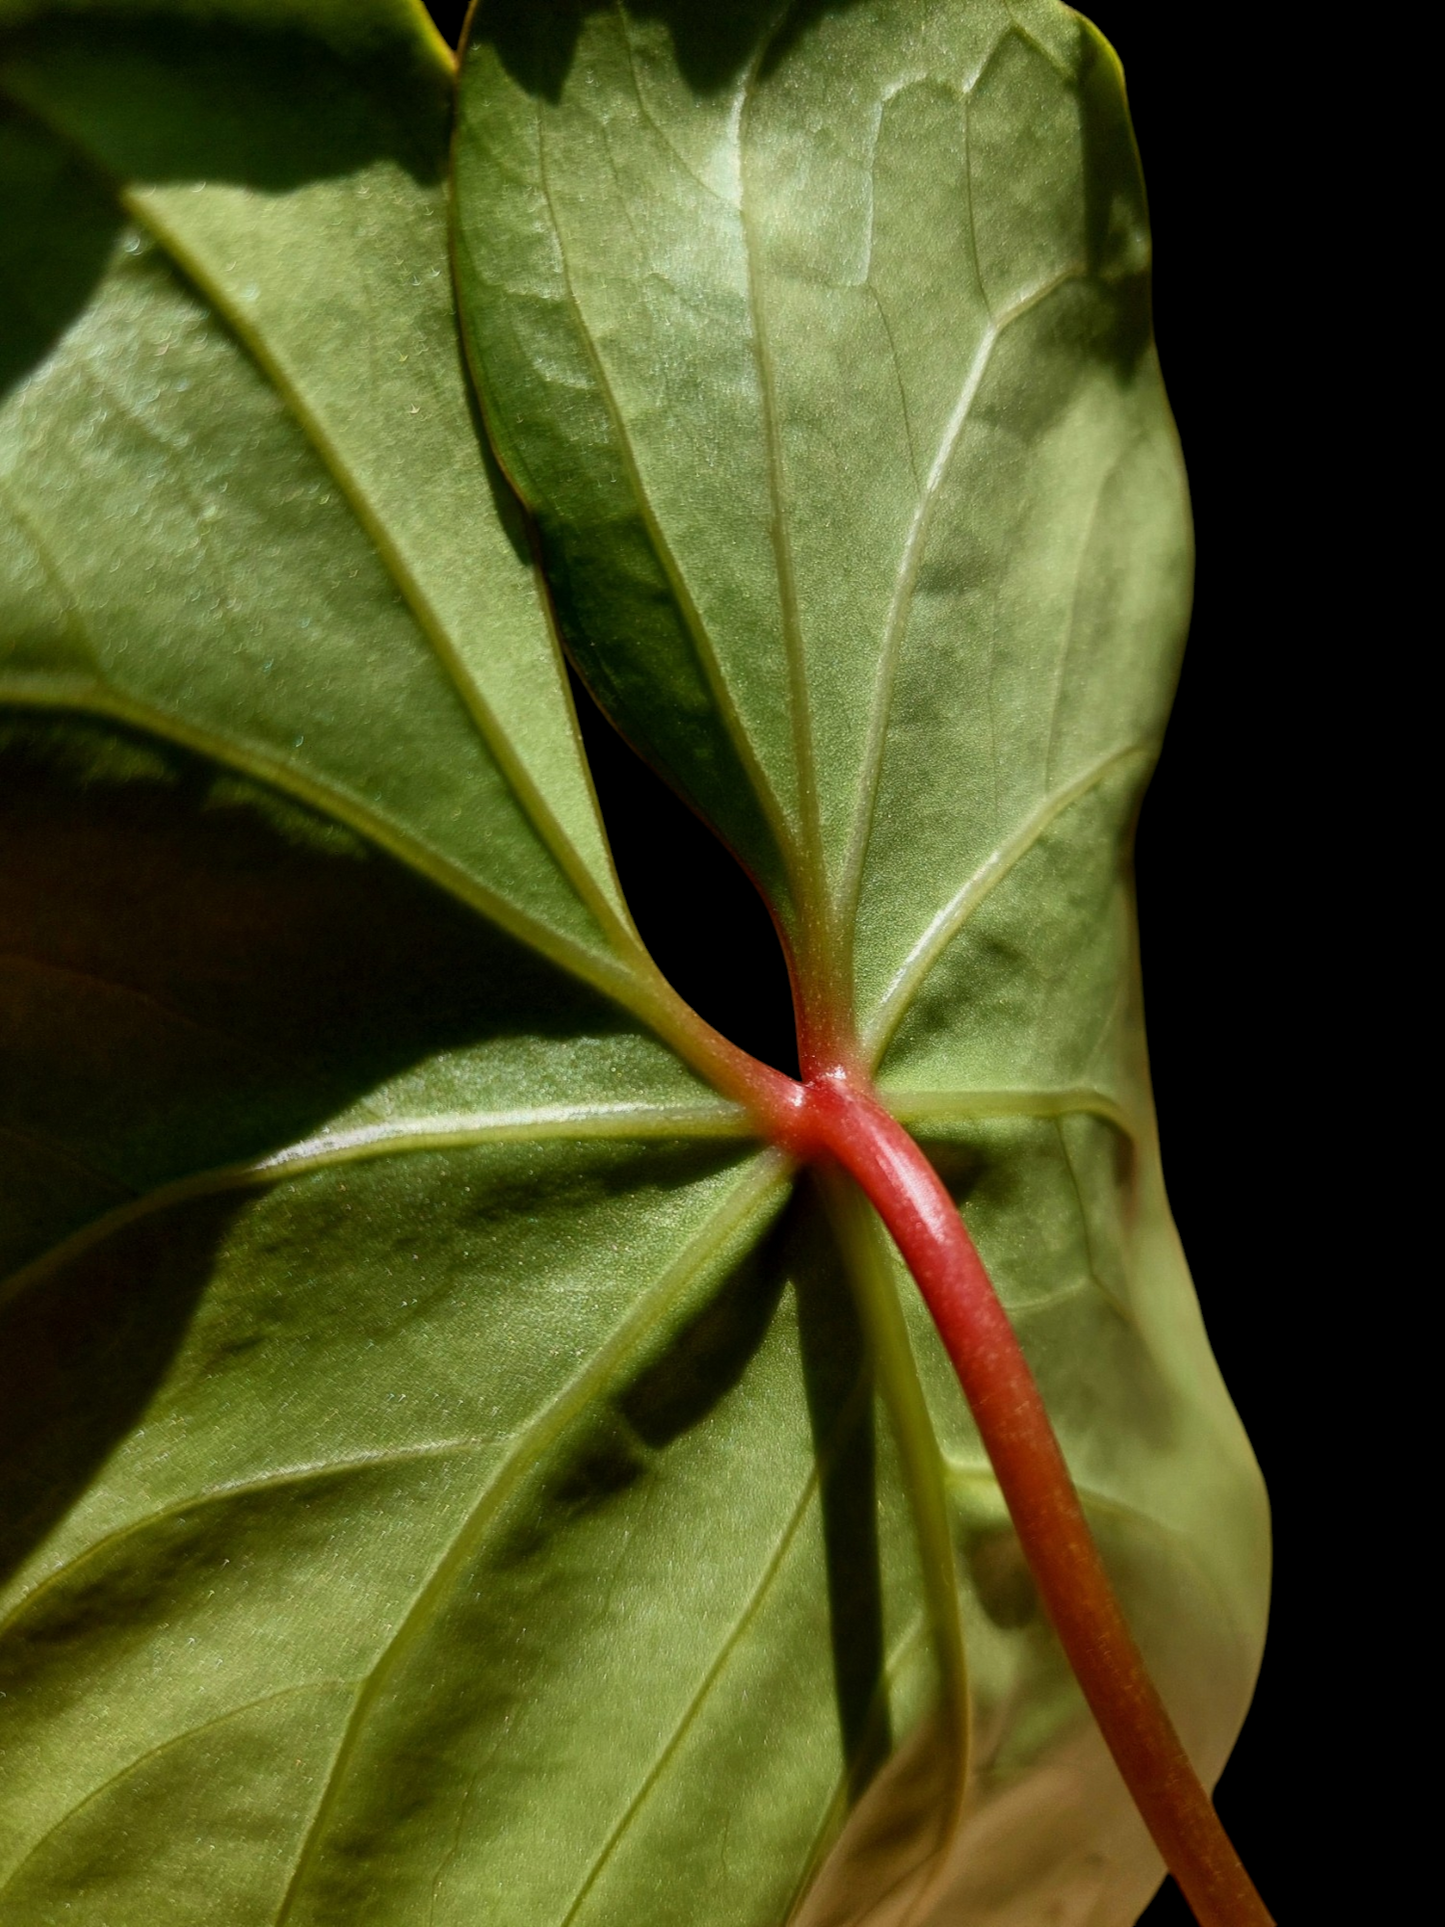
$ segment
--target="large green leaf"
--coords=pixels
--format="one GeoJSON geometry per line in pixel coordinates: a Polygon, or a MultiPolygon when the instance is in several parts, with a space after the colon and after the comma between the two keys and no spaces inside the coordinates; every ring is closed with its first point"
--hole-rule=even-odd
{"type": "MultiPolygon", "coordinates": [[[[1147,221],[1117,63],[1092,28],[1049,0],[887,0],[697,9],[669,0],[602,8],[481,0],[464,60],[456,166],[459,291],[471,354],[500,456],[537,516],[559,615],[584,670],[620,726],[707,814],[765,886],[789,938],[804,998],[854,1028],[885,1094],[951,1173],[1039,1375],[1080,1485],[1140,1538],[1191,1546],[1195,1577],[1122,1581],[1141,1628],[1170,1592],[1177,1626],[1202,1616],[1235,1657],[1180,1662],[1214,1683],[1196,1707],[1177,1685],[1179,1719],[1213,1773],[1244,1702],[1262,1625],[1264,1555],[1257,1478],[1205,1351],[1162,1195],[1143,1042],[1127,846],[1172,691],[1187,612],[1191,550],[1182,470],[1149,332],[1147,221]]],[[[1045,1917],[1070,1802],[1090,1803],[1063,1777],[1041,1825],[1055,1847],[1008,1846],[1021,1887],[971,1844],[959,1849],[966,1917],[1045,1917]]],[[[1017,1701],[1016,1653],[995,1672],[987,1637],[973,1637],[979,1787],[1001,1788],[1043,1735],[1017,1701]]],[[[952,1381],[904,1294],[957,1507],[987,1474],[952,1381]]],[[[1127,1878],[1098,1874],[1097,1918],[1132,1906],[1127,1878]]]]}
{"type": "MultiPolygon", "coordinates": [[[[669,1048],[676,1032],[618,895],[525,532],[482,446],[465,379],[446,257],[447,56],[405,0],[0,4],[0,637],[0,1320],[0,1921],[141,1927],[512,1922],[528,1927],[922,1920],[1127,1922],[1159,1868],[1050,1636],[947,1361],[868,1211],[833,1181],[800,1181],[669,1048]]],[[[1198,1760],[1213,1775],[1241,1719],[1261,1638],[1266,1553],[1257,1476],[1208,1354],[1162,1195],[1144,1062],[1125,842],[1170,694],[1188,584],[1181,483],[1148,335],[1138,183],[1111,57],[1061,8],[920,0],[797,9],[517,5],[482,10],[466,69],[457,161],[460,277],[470,345],[502,456],[534,508],[562,626],[604,702],[762,877],[812,979],[849,985],[885,1091],[954,1187],[1016,1318],[1133,1621],[1198,1760]]]]}

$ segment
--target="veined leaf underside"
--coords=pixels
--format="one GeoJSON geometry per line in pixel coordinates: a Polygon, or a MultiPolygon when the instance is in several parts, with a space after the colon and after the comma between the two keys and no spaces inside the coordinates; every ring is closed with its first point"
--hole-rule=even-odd
{"type": "MultiPolygon", "coordinates": [[[[174,713],[148,707],[109,689],[30,677],[19,687],[0,679],[0,700],[27,707],[69,709],[137,727],[254,777],[347,824],[574,974],[636,1009],[639,947],[635,932],[591,876],[581,855],[528,775],[430,595],[388,532],[385,518],[294,373],[176,229],[151,194],[106,180],[117,206],[158,246],[184,284],[240,347],[336,484],[382,567],[412,616],[525,817],[608,938],[611,956],[586,951],[458,870],[456,865],[334,782],[323,784],[298,766],[259,754],[256,747],[196,728],[174,713]]],[[[78,601],[35,519],[16,505],[13,512],[28,534],[85,655],[95,662],[78,601]]],[[[64,130],[45,119],[46,130],[69,148],[90,172],[96,163],[64,130]]],[[[193,521],[198,540],[208,539],[203,517],[193,521]]]]}
{"type": "Polygon", "coordinates": [[[292,1912],[310,1861],[318,1848],[372,1707],[384,1696],[390,1674],[400,1664],[416,1634],[446,1596],[464,1566],[533,1465],[645,1341],[703,1273],[711,1269],[749,1220],[758,1220],[777,1200],[785,1184],[786,1162],[776,1153],[764,1152],[728,1199],[664,1276],[640,1300],[609,1341],[597,1350],[585,1367],[535,1416],[473,1506],[461,1529],[427,1579],[369,1675],[361,1683],[353,1711],[332,1764],[277,1915],[277,1927],[282,1927],[292,1912]]]}
{"type": "MultiPolygon", "coordinates": [[[[65,1825],[128,1775],[210,1729],[308,1693],[347,1704],[329,1760],[307,1784],[317,1797],[288,1856],[274,1927],[299,1927],[334,1874],[356,1785],[390,1738],[381,1738],[383,1712],[412,1688],[402,1678],[475,1564],[521,1510],[529,1484],[569,1429],[604,1413],[627,1378],[681,1315],[721,1294],[730,1268],[761,1247],[793,1189],[794,1167],[781,1154],[758,1146],[759,1127],[741,1105],[700,1093],[695,1101],[451,1102],[456,1087],[438,1077],[435,1107],[404,1098],[396,1115],[370,1104],[384,1080],[349,1094],[357,1102],[295,1118],[287,1131],[248,1140],[249,1155],[229,1160],[230,1148],[206,1159],[206,1167],[148,1186],[109,1169],[103,1156],[7,1123],[0,1130],[85,1176],[104,1209],[0,1283],[0,1307],[11,1307],[136,1228],[206,1199],[260,1200],[324,1173],[423,1169],[429,1159],[492,1147],[715,1147],[729,1174],[678,1252],[647,1278],[582,1364],[569,1367],[521,1423],[485,1437],[483,1429],[442,1434],[416,1446],[282,1464],[265,1478],[222,1480],[181,1502],[158,1502],[79,1549],[61,1539],[58,1564],[45,1568],[45,1541],[23,1569],[0,1631],[13,1629],[121,1547],[161,1533],[183,1513],[224,1507],[251,1494],[325,1487],[371,1470],[434,1461],[466,1485],[467,1502],[361,1671],[342,1668],[304,1684],[248,1699],[198,1724],[194,1721],[129,1760],[54,1821],[12,1869],[11,1888],[65,1825]],[[483,1450],[502,1452],[480,1472],[483,1450]]],[[[746,346],[754,377],[772,583],[763,577],[762,599],[776,590],[776,666],[786,700],[786,742],[775,769],[761,730],[755,743],[747,720],[750,686],[731,683],[725,624],[714,635],[702,572],[689,584],[690,554],[669,524],[665,485],[651,499],[646,431],[629,419],[624,368],[609,372],[607,328],[588,326],[591,295],[580,263],[575,277],[562,236],[568,186],[562,137],[554,137],[555,193],[550,177],[548,110],[532,101],[539,180],[550,210],[565,302],[615,439],[634,509],[651,542],[685,640],[788,873],[807,940],[848,980],[866,874],[870,902],[890,747],[905,735],[912,638],[928,611],[932,546],[962,452],[984,410],[977,405],[995,366],[1013,363],[1014,347],[997,351],[1014,325],[1093,272],[1081,259],[1033,279],[1004,305],[988,300],[982,333],[970,338],[966,368],[949,367],[943,408],[928,396],[913,410],[905,355],[875,274],[871,227],[864,278],[891,355],[914,492],[900,494],[901,544],[883,556],[892,580],[881,625],[868,624],[866,691],[859,690],[857,739],[847,764],[859,777],[841,799],[825,787],[827,685],[810,688],[807,651],[812,642],[806,530],[794,540],[807,469],[790,494],[787,382],[792,378],[783,321],[789,314],[759,210],[768,183],[753,144],[766,107],[767,67],[802,9],[782,0],[759,30],[741,68],[728,68],[724,95],[731,199],[700,174],[663,108],[653,111],[643,42],[649,10],[612,0],[612,23],[630,70],[638,111],[694,182],[728,207],[746,271],[746,346]],[[825,820],[837,827],[835,846],[825,844],[825,820]]],[[[617,890],[554,810],[504,719],[469,666],[464,644],[296,367],[169,217],[164,196],[112,178],[108,192],[264,383],[334,484],[528,826],[597,928],[594,946],[492,889],[400,816],[394,822],[359,783],[322,777],[257,745],[107,686],[104,650],[86,632],[84,593],[69,582],[43,523],[8,491],[0,511],[22,531],[76,645],[71,659],[80,673],[0,681],[0,704],[117,725],[233,771],[354,833],[465,909],[591,989],[597,990],[686,1059],[680,1028],[669,1030],[666,1000],[617,890]],[[95,680],[86,680],[80,659],[90,662],[95,680]]],[[[993,1154],[989,1130],[971,1127],[1039,1126],[1063,1193],[1072,1185],[1077,1222],[1067,1257],[1076,1274],[1046,1298],[1103,1305],[1147,1349],[1129,1292],[1116,1281],[1106,1235],[1095,1253],[1090,1190],[1112,1199],[1154,1155],[1147,1091],[1098,1063],[1132,1015],[1121,1002],[1090,1036],[1105,1041],[1091,1056],[1061,1054],[1055,1075],[1026,1058],[1017,1081],[1005,1057],[973,1078],[923,1052],[922,1069],[908,1064],[929,1010],[903,1036],[894,1084],[884,1060],[906,1017],[971,952],[970,924],[987,901],[1006,907],[977,933],[976,949],[1005,948],[1013,931],[994,939],[1014,898],[995,895],[1014,881],[1026,897],[1034,872],[1016,877],[1029,853],[1065,843],[1076,805],[1092,808],[1106,784],[1137,792],[1158,745],[1148,720],[1105,731],[1070,761],[1075,739],[1064,719],[1076,625],[1088,636],[1089,612],[1078,614],[1100,509],[1124,459],[1099,478],[1077,541],[1066,620],[1054,623],[1040,702],[1047,742],[1032,795],[1005,803],[997,763],[1005,755],[994,726],[994,800],[998,818],[986,851],[967,855],[963,880],[935,871],[900,926],[906,953],[888,953],[857,1027],[870,1069],[881,1069],[888,1109],[926,1144],[958,1198],[993,1154]],[[956,1186],[945,1157],[967,1172],[956,1186]]],[[[970,1682],[965,1673],[961,1619],[967,1590],[955,1490],[976,1485],[988,1497],[991,1474],[969,1459],[967,1432],[947,1438],[916,1327],[910,1337],[898,1268],[876,1222],[834,1197],[820,1217],[831,1239],[835,1271],[846,1275],[866,1333],[873,1380],[861,1380],[838,1414],[838,1439],[877,1395],[912,1543],[908,1611],[880,1643],[879,1692],[916,1674],[919,1642],[932,1643],[933,1671],[927,1675],[953,1751],[946,1828],[959,1827],[970,1772],[970,1682]]],[[[759,1558],[742,1601],[645,1759],[629,1755],[621,1801],[573,1869],[553,1927],[593,1919],[599,1894],[703,1721],[712,1695],[771,1598],[805,1522],[822,1513],[821,1489],[833,1467],[818,1433],[810,1469],[786,1486],[786,1519],[759,1558]]],[[[1156,1536],[1168,1562],[1219,1607],[1221,1621],[1238,1616],[1184,1533],[1100,1484],[1081,1484],[1089,1510],[1156,1536]]],[[[1012,33],[1046,58],[1067,83],[1079,79],[1007,4],[1010,26],[989,17],[995,40],[967,80],[952,82],[964,147],[964,211],[978,289],[986,289],[975,222],[971,100],[998,47],[1012,33]]],[[[832,1776],[799,1869],[796,1904],[858,1794],[849,1757],[832,1776]]],[[[455,1814],[447,1850],[439,1834],[430,1912],[437,1917],[479,1770],[455,1814]]],[[[22,109],[99,172],[84,143],[27,102],[22,109]]],[[[869,193],[877,200],[879,103],[869,193]]],[[[1027,1324],[1045,1298],[1021,1305],[1019,1321],[1027,1324]]],[[[209,538],[192,502],[199,543],[209,538]]]]}
{"type": "MultiPolygon", "coordinates": [[[[530,821],[611,937],[615,960],[583,951],[463,874],[445,857],[376,815],[363,797],[317,782],[298,768],[109,691],[29,680],[22,688],[0,682],[0,700],[30,708],[67,708],[137,727],[252,776],[345,823],[577,976],[637,1011],[653,1012],[637,993],[636,939],[591,884],[578,853],[525,775],[425,591],[387,536],[384,522],[296,383],[143,193],[121,189],[117,202],[158,243],[186,282],[244,347],[347,499],[530,821]]],[[[1050,278],[995,318],[976,352],[922,489],[899,565],[873,696],[866,775],[837,906],[839,936],[851,926],[877,791],[893,677],[938,488],[959,445],[993,349],[1008,326],[1078,274],[1071,270],[1050,278]]],[[[1122,759],[1153,755],[1153,744],[1126,745],[1051,795],[934,917],[863,1027],[875,1062],[934,963],[980,901],[1028,851],[1058,815],[1122,759]]],[[[807,787],[812,756],[802,675],[800,621],[788,557],[785,488],[761,292],[753,285],[754,332],[777,535],[780,637],[788,657],[794,733],[813,813],[793,859],[817,870],[816,788],[807,787]]],[[[713,648],[629,456],[638,502],[676,589],[736,747],[756,782],[770,821],[786,847],[792,836],[737,717],[713,648]]],[[[745,137],[749,102],[759,69],[793,10],[785,5],[740,81],[733,111],[740,219],[748,236],[745,137]]],[[[24,519],[79,638],[84,639],[84,617],[31,517],[24,519]]],[[[578,325],[625,452],[628,434],[585,325],[578,325]]]]}
{"type": "MultiPolygon", "coordinates": [[[[657,517],[641,476],[624,415],[573,288],[564,249],[558,257],[562,284],[601,399],[614,431],[635,504],[669,584],[708,687],[722,717],[730,743],[755,792],[770,829],[784,854],[794,851],[794,834],[739,714],[709,631],[694,603],[685,578],[657,517]]],[[[539,108],[536,118],[538,166],[543,195],[549,204],[546,125],[539,108]]]]}

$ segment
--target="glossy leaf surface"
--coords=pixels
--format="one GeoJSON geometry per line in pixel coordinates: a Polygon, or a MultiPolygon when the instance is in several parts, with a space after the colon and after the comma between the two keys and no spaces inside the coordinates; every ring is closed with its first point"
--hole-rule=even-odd
{"type": "MultiPolygon", "coordinates": [[[[450,288],[445,221],[449,68],[418,14],[398,3],[46,7],[0,2],[0,273],[19,293],[0,326],[0,1004],[4,1369],[0,1920],[152,1923],[735,1923],[1133,1919],[1159,1871],[1045,1624],[947,1361],[868,1213],[839,1188],[799,1179],[683,1061],[616,888],[523,527],[479,440],[450,288]]],[[[1144,1059],[1125,844],[1171,692],[1188,591],[1182,482],[1147,330],[1143,212],[1115,68],[1086,28],[1054,6],[859,4],[792,11],[518,5],[483,7],[463,74],[454,207],[466,338],[502,458],[534,510],[565,636],[626,732],[710,816],[768,888],[808,979],[851,1001],[886,1094],[952,1185],[1017,1321],[1136,1630],[1203,1769],[1216,1773],[1243,1713],[1261,1636],[1266,1552],[1257,1476],[1209,1357],[1162,1196],[1144,1059]]]]}

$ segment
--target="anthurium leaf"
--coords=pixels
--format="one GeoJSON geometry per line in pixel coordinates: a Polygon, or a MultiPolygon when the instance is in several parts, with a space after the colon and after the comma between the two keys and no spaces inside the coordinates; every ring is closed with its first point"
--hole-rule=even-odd
{"type": "MultiPolygon", "coordinates": [[[[716,1555],[711,1602],[686,1614],[703,1669],[816,1481],[801,1386],[771,1277],[728,1265],[779,1209],[778,1170],[688,1092],[614,1011],[375,853],[330,842],[236,784],[170,758],[76,784],[46,742],[7,757],[6,911],[44,936],[51,1011],[93,1048],[71,1064],[65,1111],[87,1125],[83,1154],[124,1183],[143,1154],[108,1115],[115,1080],[193,1135],[202,1091],[235,1090],[231,1131],[267,1141],[327,1119],[271,1167],[214,1170],[137,1199],[50,1254],[7,1310],[6,1919],[41,1920],[72,1901],[110,1920],[408,1919],[434,1886],[439,1918],[473,1916],[557,1879],[534,1834],[589,1797],[584,1780],[538,1806],[524,1790],[562,1734],[605,1779],[636,1678],[649,1667],[646,1715],[687,1685],[689,1653],[677,1644],[661,1674],[648,1657],[647,1562],[707,1564],[705,1490],[730,1455],[753,1470],[716,1555]],[[501,1721],[514,1735],[501,1765],[512,1796],[471,1806],[501,1721]],[[664,1499],[649,1466],[654,1455],[694,1493],[664,1499]],[[729,1393],[762,1338],[746,1400],[729,1393]],[[77,888],[53,888],[64,857],[77,888]]],[[[825,1656],[801,1707],[798,1744],[831,1713],[825,1656]]],[[[5,1123],[30,1122],[46,1093],[20,1088],[5,1123]]]]}
{"type": "MultiPolygon", "coordinates": [[[[668,1046],[678,1038],[618,895],[525,532],[484,449],[464,378],[444,233],[450,69],[421,15],[402,0],[174,0],[172,5],[0,3],[0,1267],[0,1919],[153,1927],[737,1924],[1132,1919],[1159,1871],[1044,1621],[949,1367],[866,1207],[833,1179],[799,1177],[668,1046]]],[[[1205,1346],[1158,1182],[1121,841],[1163,719],[1184,605],[1180,482],[1143,316],[1137,182],[1108,56],[1060,9],[967,6],[695,9],[483,8],[466,74],[455,202],[468,339],[502,455],[535,508],[567,638],[625,730],[718,825],[756,873],[813,978],[849,985],[885,1090],[960,1196],[1026,1340],[1112,1568],[1156,1673],[1207,1772],[1228,1749],[1259,1648],[1264,1556],[1258,1482],[1205,1346]],[[890,402],[854,297],[858,125],[867,123],[890,402]],[[955,128],[997,205],[959,298],[955,128]],[[735,177],[782,159],[756,233],[742,231],[735,177]],[[1088,272],[1044,286],[1083,199],[1088,272]],[[954,448],[935,478],[927,435],[957,417],[954,448]],[[716,281],[743,242],[749,282],[716,281]],[[570,163],[542,179],[543,134],[570,163]]]]}
{"type": "Polygon", "coordinates": [[[68,1906],[120,1923],[525,1919],[663,1919],[693,1892],[723,1921],[783,1915],[847,1778],[847,1738],[879,1757],[868,1704],[885,1642],[918,1707],[929,1695],[905,1507],[873,1507],[870,1363],[808,1199],[788,1208],[787,1168],[622,1013],[373,848],[194,758],[106,730],[12,728],[4,759],[0,946],[19,978],[2,1128],[29,1164],[6,1164],[6,1204],[24,1205],[37,1177],[90,1183],[88,1223],[11,1276],[3,1309],[5,1585],[0,1597],[3,1903],[7,1922],[46,1921],[68,1906]]]}
{"type": "MultiPolygon", "coordinates": [[[[1262,1637],[1268,1554],[1259,1477],[1207,1351],[1160,1182],[1137,975],[1128,842],[1174,684],[1189,602],[1190,547],[1184,478],[1150,335],[1144,202],[1117,62],[1091,27],[1051,0],[884,0],[699,9],[665,0],[603,8],[481,0],[463,59],[456,165],[459,293],[470,352],[499,454],[537,517],[558,612],[583,671],[622,729],[720,830],[761,883],[790,942],[805,1015],[823,1035],[853,1037],[885,1096],[950,1178],[1019,1329],[1140,1636],[1205,1775],[1217,1774],[1243,1714],[1262,1637]]],[[[807,1919],[1004,1919],[1132,1919],[1157,1866],[1114,1775],[1014,1590],[1019,1569],[974,1430],[914,1297],[902,1290],[972,1593],[973,1789],[939,1869],[918,1870],[946,1772],[943,1729],[898,1754],[815,1893],[807,1919]]]]}
{"type": "Polygon", "coordinates": [[[270,10],[34,20],[4,41],[5,370],[0,955],[3,959],[4,1593],[0,1600],[0,1908],[18,1924],[66,1913],[130,1923],[668,1916],[682,1884],[723,1921],[785,1912],[859,1767],[887,1748],[875,1691],[887,1655],[919,1708],[931,1697],[902,1493],[875,1515],[869,1362],[814,1207],[792,1207],[782,1164],[595,980],[627,990],[636,972],[532,576],[473,436],[444,272],[436,63],[408,17],[379,10],[353,39],[326,16],[270,10]]]}
{"type": "Polygon", "coordinates": [[[541,523],[561,619],[606,708],[729,837],[789,921],[806,966],[809,941],[852,951],[859,995],[871,1016],[919,945],[985,856],[1129,758],[1126,811],[1158,739],[1188,610],[1188,535],[1182,475],[1149,335],[1143,197],[1115,65],[1090,29],[1051,2],[1013,10],[993,0],[785,6],[593,8],[485,0],[474,21],[461,87],[457,219],[462,312],[499,450],[541,523]]]}

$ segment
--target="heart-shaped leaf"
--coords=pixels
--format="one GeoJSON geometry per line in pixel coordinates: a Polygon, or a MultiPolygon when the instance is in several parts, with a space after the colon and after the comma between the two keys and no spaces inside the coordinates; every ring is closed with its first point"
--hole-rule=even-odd
{"type": "MultiPolygon", "coordinates": [[[[525,527],[483,446],[463,367],[445,239],[450,62],[406,0],[49,5],[0,0],[0,432],[0,1029],[4,1059],[0,1915],[22,1927],[67,1917],[131,1927],[746,1922],[1132,1920],[1160,1867],[1046,1625],[977,1434],[925,1312],[869,1210],[838,1178],[800,1176],[702,1076],[694,1028],[642,952],[614,879],[525,527]]],[[[1045,0],[872,0],[791,8],[483,4],[463,73],[454,196],[466,337],[500,455],[536,515],[550,599],[602,702],[759,877],[791,946],[807,1023],[848,1030],[960,1200],[1015,1319],[1137,1634],[1203,1772],[1217,1773],[1242,1715],[1261,1641],[1266,1559],[1259,1482],[1206,1347],[1164,1201],[1146,1081],[1126,847],[1171,690],[1188,592],[1183,485],[1147,330],[1143,212],[1116,68],[1092,32],[1045,0]]]]}

